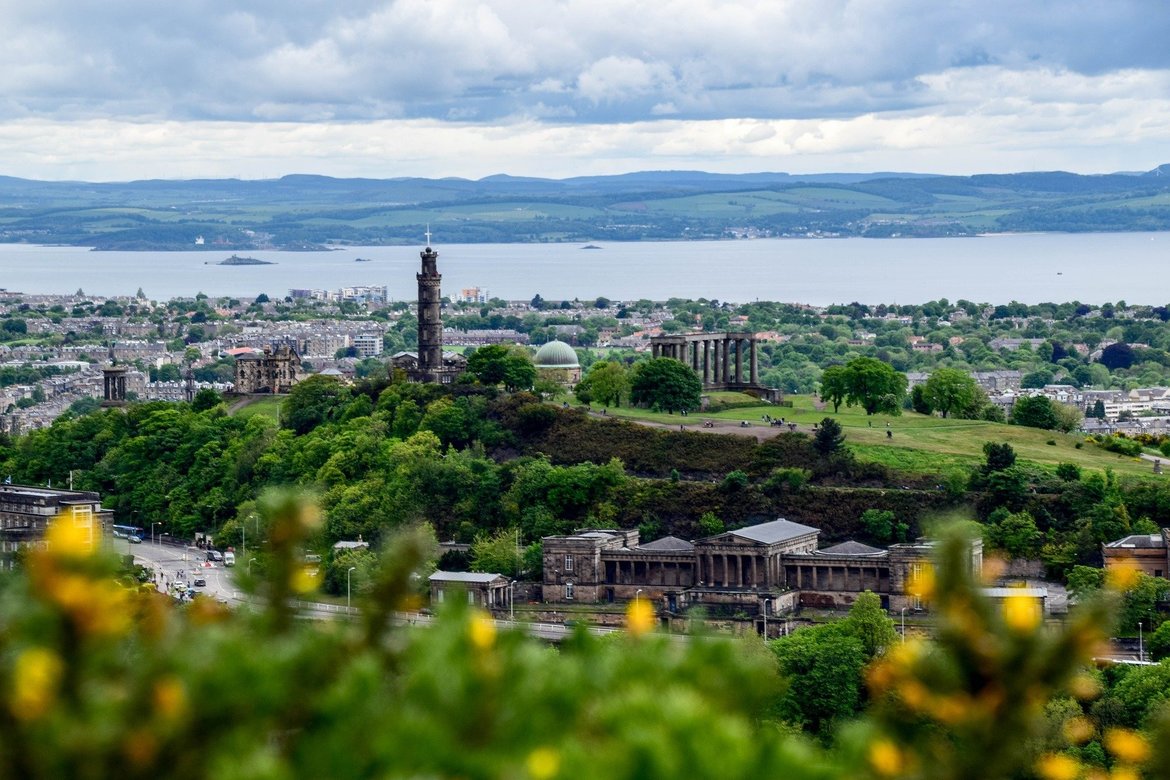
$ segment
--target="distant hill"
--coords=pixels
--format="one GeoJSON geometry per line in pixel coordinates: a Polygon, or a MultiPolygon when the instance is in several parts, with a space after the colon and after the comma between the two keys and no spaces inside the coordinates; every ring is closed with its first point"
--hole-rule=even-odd
{"type": "Polygon", "coordinates": [[[428,223],[445,243],[692,239],[770,236],[960,236],[985,232],[1046,231],[1078,232],[1170,230],[1170,163],[1146,172],[1088,176],[1056,171],[960,177],[891,172],[796,175],[784,173],[719,174],[700,171],[650,171],[559,180],[501,174],[474,180],[455,178],[340,179],[299,173],[272,180],[149,180],[119,183],[47,182],[0,176],[0,242],[60,243],[108,249],[310,249],[329,245],[417,243],[428,223]]]}

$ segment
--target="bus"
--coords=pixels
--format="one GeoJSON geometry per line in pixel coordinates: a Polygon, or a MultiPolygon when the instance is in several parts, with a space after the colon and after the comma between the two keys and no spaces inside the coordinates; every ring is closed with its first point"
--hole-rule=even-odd
{"type": "Polygon", "coordinates": [[[125,539],[131,543],[141,543],[143,539],[143,528],[127,525],[120,525],[116,524],[112,526],[114,537],[125,539]]]}

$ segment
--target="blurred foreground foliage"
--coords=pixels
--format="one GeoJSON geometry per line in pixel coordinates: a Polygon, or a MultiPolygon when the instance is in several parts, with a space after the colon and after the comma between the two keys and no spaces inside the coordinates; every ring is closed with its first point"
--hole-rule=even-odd
{"type": "MultiPolygon", "coordinates": [[[[262,580],[240,582],[254,597],[255,608],[230,611],[206,598],[179,609],[159,593],[126,589],[114,580],[116,562],[89,550],[85,527],[58,519],[50,528],[49,549],[30,553],[23,572],[5,576],[0,587],[0,776],[27,778],[529,778],[784,777],[1060,778],[1157,776],[1166,759],[1152,747],[1165,742],[1093,713],[1102,686],[1084,668],[1103,636],[1105,599],[1084,608],[1061,630],[1046,629],[1029,602],[1009,600],[1003,609],[982,601],[962,565],[963,541],[947,541],[934,580],[918,584],[941,623],[933,641],[896,642],[872,605],[852,616],[847,640],[869,659],[866,711],[815,743],[784,715],[790,690],[779,671],[794,652],[778,640],[770,651],[759,641],[657,636],[649,602],[633,604],[626,631],[598,639],[580,630],[554,650],[456,603],[429,628],[402,626],[396,616],[419,605],[413,573],[430,552],[426,535],[405,531],[387,544],[358,621],[314,622],[299,619],[290,602],[301,586],[299,549],[321,521],[315,506],[294,493],[271,493],[256,506],[269,528],[270,546],[262,580]]],[[[1156,718],[1143,726],[1160,734],[1156,718]]]]}

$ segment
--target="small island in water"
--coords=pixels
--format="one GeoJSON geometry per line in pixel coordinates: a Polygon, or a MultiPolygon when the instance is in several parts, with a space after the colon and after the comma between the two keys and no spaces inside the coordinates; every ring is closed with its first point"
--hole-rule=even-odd
{"type": "Polygon", "coordinates": [[[592,250],[601,249],[601,247],[593,244],[589,244],[584,246],[583,245],[582,249],[592,250]]]}
{"type": "MultiPolygon", "coordinates": [[[[244,257],[233,255],[215,264],[217,265],[232,266],[255,265],[265,265],[276,264],[273,262],[250,257],[244,257]]],[[[209,262],[206,264],[212,264],[209,262]]]]}

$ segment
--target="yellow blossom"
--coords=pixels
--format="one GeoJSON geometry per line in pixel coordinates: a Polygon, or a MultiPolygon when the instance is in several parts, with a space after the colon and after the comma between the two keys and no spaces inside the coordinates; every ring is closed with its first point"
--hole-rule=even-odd
{"type": "Polygon", "coordinates": [[[1022,594],[1020,595],[1011,595],[1004,599],[1003,610],[1005,621],[1008,627],[1017,632],[1024,633],[1031,631],[1039,624],[1042,618],[1041,608],[1037,599],[1022,594]]]}
{"type": "Polygon", "coordinates": [[[18,719],[33,720],[43,716],[48,710],[56,695],[57,688],[63,669],[62,661],[56,653],[49,649],[36,647],[24,651],[17,657],[13,672],[13,694],[10,706],[13,713],[18,719]]]}
{"type": "Polygon", "coordinates": [[[1075,780],[1079,775],[1081,768],[1079,762],[1069,756],[1062,754],[1046,754],[1039,759],[1036,765],[1036,773],[1046,780],[1075,780]]]}
{"type": "Polygon", "coordinates": [[[294,592],[301,594],[307,593],[313,591],[317,585],[317,579],[312,575],[313,569],[306,567],[296,567],[293,572],[290,585],[294,592]]]}
{"type": "Polygon", "coordinates": [[[1139,775],[1137,771],[1131,767],[1125,766],[1115,766],[1109,776],[1110,780],[1139,780],[1139,775]]]}
{"type": "Polygon", "coordinates": [[[1108,567],[1105,573],[1107,586],[1118,591],[1127,591],[1137,584],[1140,572],[1136,562],[1126,560],[1118,562],[1108,567]]]}
{"type": "Polygon", "coordinates": [[[558,774],[560,763],[560,755],[551,747],[540,747],[535,749],[528,755],[526,763],[528,775],[536,780],[548,780],[558,774]]]}
{"type": "Polygon", "coordinates": [[[935,574],[932,566],[928,564],[924,564],[916,569],[909,579],[907,592],[916,597],[923,600],[929,600],[933,595],[935,588],[935,574]]]}
{"type": "Polygon", "coordinates": [[[163,718],[169,720],[175,720],[186,714],[188,703],[186,689],[184,683],[178,678],[172,675],[162,678],[155,682],[153,689],[153,703],[155,711],[163,718]]]}
{"type": "Polygon", "coordinates": [[[1106,749],[1120,761],[1132,764],[1139,764],[1145,761],[1150,755],[1150,746],[1143,736],[1133,731],[1117,728],[1112,728],[1105,731],[1104,738],[1106,749]]]}
{"type": "Polygon", "coordinates": [[[77,558],[89,556],[95,551],[95,526],[91,518],[76,518],[60,513],[50,523],[45,536],[49,551],[55,556],[77,558]]]}
{"type": "Polygon", "coordinates": [[[1092,676],[1088,674],[1078,674],[1072,681],[1070,688],[1070,692],[1078,699],[1084,701],[1094,699],[1100,695],[1101,691],[1100,683],[1092,676]]]}
{"type": "Polygon", "coordinates": [[[869,762],[877,773],[884,776],[896,776],[904,770],[905,762],[902,752],[894,743],[886,739],[878,739],[871,744],[869,751],[869,762]]]}
{"type": "Polygon", "coordinates": [[[655,619],[654,608],[649,600],[639,598],[629,603],[627,610],[627,631],[634,636],[639,636],[653,630],[655,619]]]}
{"type": "Polygon", "coordinates": [[[469,628],[470,638],[473,645],[480,650],[490,649],[494,643],[496,636],[496,629],[495,624],[491,616],[478,610],[470,619],[469,628]]]}
{"type": "Polygon", "coordinates": [[[1070,743],[1077,744],[1082,744],[1091,739],[1094,733],[1094,728],[1090,720],[1082,716],[1076,716],[1066,721],[1063,727],[1063,732],[1065,737],[1070,743]]]}

